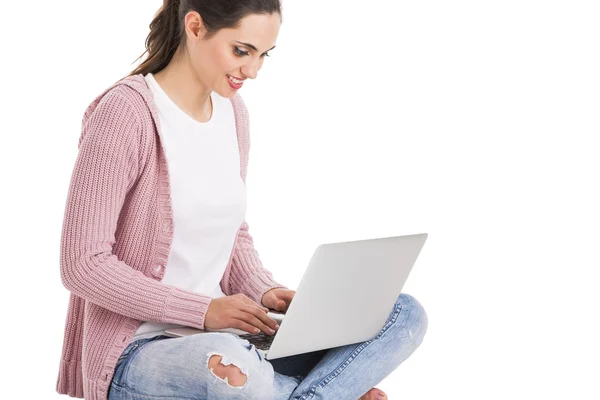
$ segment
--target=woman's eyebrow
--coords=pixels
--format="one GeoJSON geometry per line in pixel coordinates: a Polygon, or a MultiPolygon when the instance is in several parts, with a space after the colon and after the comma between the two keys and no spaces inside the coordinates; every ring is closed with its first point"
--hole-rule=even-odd
{"type": "MultiPolygon", "coordinates": [[[[257,51],[257,48],[253,45],[252,44],[238,41],[236,41],[236,42],[246,46],[254,50],[255,51],[257,51]]],[[[275,48],[277,46],[274,46],[270,49],[266,51],[269,51],[275,48]]]]}

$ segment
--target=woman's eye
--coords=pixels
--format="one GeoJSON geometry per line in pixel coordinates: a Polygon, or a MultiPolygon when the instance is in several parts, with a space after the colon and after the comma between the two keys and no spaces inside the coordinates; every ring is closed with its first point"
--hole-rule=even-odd
{"type": "MultiPolygon", "coordinates": [[[[235,47],[235,53],[239,56],[245,56],[249,54],[249,52],[245,52],[240,50],[239,48],[235,47]]],[[[270,58],[270,54],[266,53],[265,53],[260,57],[269,56],[270,58]]]]}
{"type": "Polygon", "coordinates": [[[235,47],[235,53],[240,56],[244,56],[250,54],[247,52],[241,51],[239,48],[235,47]]]}

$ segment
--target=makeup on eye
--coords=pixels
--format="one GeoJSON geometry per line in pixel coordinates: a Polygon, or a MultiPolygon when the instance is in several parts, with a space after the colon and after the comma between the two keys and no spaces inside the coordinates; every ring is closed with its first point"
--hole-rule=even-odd
{"type": "MultiPolygon", "coordinates": [[[[250,48],[251,49],[255,51],[259,51],[258,50],[253,44],[237,41],[235,41],[235,42],[250,48]]],[[[235,48],[236,54],[241,55],[247,55],[250,53],[241,51],[237,46],[235,48]]],[[[270,56],[268,53],[269,51],[274,49],[277,46],[274,46],[266,52],[261,56],[267,55],[265,56],[270,56]]]]}
{"type": "MultiPolygon", "coordinates": [[[[235,54],[240,56],[244,56],[249,55],[249,52],[245,52],[241,50],[237,47],[238,46],[234,47],[235,50],[235,54]]],[[[269,56],[270,58],[270,53],[269,55],[267,51],[267,53],[262,53],[264,54],[260,56],[269,56]]]]}

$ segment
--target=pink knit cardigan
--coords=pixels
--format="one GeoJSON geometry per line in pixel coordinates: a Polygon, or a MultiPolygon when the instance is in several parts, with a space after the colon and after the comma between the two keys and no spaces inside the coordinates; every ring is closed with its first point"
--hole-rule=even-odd
{"type": "MultiPolygon", "coordinates": [[[[74,397],[95,400],[107,400],[107,394],[117,360],[143,320],[179,324],[204,330],[204,319],[211,297],[162,283],[175,227],[172,213],[169,177],[165,153],[160,140],[157,108],[143,75],[139,74],[122,79],[103,92],[89,105],[84,114],[78,154],[72,175],[67,199],[61,238],[60,271],[63,284],[70,292],[56,392],[74,397]]],[[[230,259],[220,283],[221,288],[226,295],[242,293],[260,304],[264,293],[273,288],[288,288],[274,281],[271,273],[263,267],[248,230],[248,224],[244,221],[237,233],[230,259]]],[[[234,112],[240,156],[240,174],[245,184],[250,142],[248,113],[240,94],[231,97],[234,112]]]]}

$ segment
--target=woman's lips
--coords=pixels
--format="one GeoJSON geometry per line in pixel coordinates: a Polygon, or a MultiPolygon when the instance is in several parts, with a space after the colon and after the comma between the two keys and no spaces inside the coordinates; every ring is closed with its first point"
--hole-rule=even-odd
{"type": "Polygon", "coordinates": [[[243,82],[238,84],[235,83],[229,79],[229,75],[227,75],[227,78],[226,78],[229,83],[229,84],[232,88],[237,90],[243,86],[243,82]]]}

